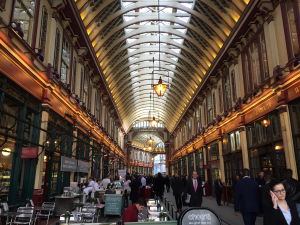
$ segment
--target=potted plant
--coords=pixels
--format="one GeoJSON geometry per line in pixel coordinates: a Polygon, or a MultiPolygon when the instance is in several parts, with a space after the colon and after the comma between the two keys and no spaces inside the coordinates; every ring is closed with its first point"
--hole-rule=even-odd
{"type": "Polygon", "coordinates": [[[25,201],[26,203],[26,207],[29,207],[30,201],[28,197],[25,201]]]}
{"type": "Polygon", "coordinates": [[[161,212],[161,204],[159,202],[157,205],[157,211],[160,212],[161,212]]]}
{"type": "Polygon", "coordinates": [[[96,205],[94,204],[97,203],[97,199],[96,198],[92,198],[91,200],[92,202],[92,206],[96,205]]]}
{"type": "Polygon", "coordinates": [[[70,221],[71,214],[68,210],[65,214],[65,223],[67,223],[67,225],[70,221]]]}
{"type": "Polygon", "coordinates": [[[4,204],[0,203],[0,214],[4,213],[3,212],[3,205],[4,204]]]}
{"type": "Polygon", "coordinates": [[[82,209],[84,205],[81,201],[78,206],[79,208],[79,212],[82,212],[82,209]]]}
{"type": "Polygon", "coordinates": [[[159,217],[160,222],[161,221],[165,221],[166,215],[164,212],[160,212],[158,217],[159,217]]]}

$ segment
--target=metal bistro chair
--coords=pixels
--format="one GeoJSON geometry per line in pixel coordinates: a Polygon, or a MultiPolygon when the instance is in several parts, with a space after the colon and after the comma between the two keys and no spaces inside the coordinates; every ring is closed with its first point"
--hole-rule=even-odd
{"type": "Polygon", "coordinates": [[[16,216],[14,221],[9,222],[10,225],[14,224],[21,225],[33,225],[31,224],[35,223],[34,212],[34,207],[20,207],[17,209],[17,213],[18,215],[16,216]]]}
{"type": "Polygon", "coordinates": [[[177,220],[177,213],[175,208],[173,204],[172,207],[172,215],[171,213],[173,220],[177,220]]]}
{"type": "Polygon", "coordinates": [[[81,217],[82,218],[81,221],[84,222],[88,222],[93,223],[95,215],[97,211],[95,208],[96,207],[88,207],[86,206],[82,208],[81,217]]]}
{"type": "Polygon", "coordinates": [[[84,215],[84,220],[88,222],[91,221],[93,224],[93,222],[96,217],[97,221],[98,224],[98,220],[100,216],[100,209],[96,208],[98,207],[94,207],[90,206],[92,207],[88,207],[88,213],[91,213],[92,215],[92,217],[89,216],[91,215],[85,216],[88,214],[84,215]]]}
{"type": "Polygon", "coordinates": [[[51,202],[44,202],[42,205],[41,211],[37,212],[35,221],[40,217],[42,217],[47,218],[47,222],[46,225],[48,225],[49,220],[50,216],[53,218],[53,212],[55,207],[55,203],[51,202]]]}

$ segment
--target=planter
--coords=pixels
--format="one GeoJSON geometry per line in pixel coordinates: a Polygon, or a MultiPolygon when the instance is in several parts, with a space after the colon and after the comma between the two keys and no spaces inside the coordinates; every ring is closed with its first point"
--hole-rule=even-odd
{"type": "Polygon", "coordinates": [[[161,212],[161,207],[157,207],[157,212],[161,212]]]}
{"type": "Polygon", "coordinates": [[[79,212],[82,212],[82,207],[79,207],[79,212]]]}
{"type": "Polygon", "coordinates": [[[29,203],[26,203],[25,207],[29,207],[29,203]]]}
{"type": "Polygon", "coordinates": [[[164,221],[164,217],[159,217],[159,221],[164,221]]]}
{"type": "Polygon", "coordinates": [[[95,204],[93,201],[91,205],[94,206],[95,204]]]}
{"type": "Polygon", "coordinates": [[[67,223],[67,225],[70,221],[70,217],[65,217],[65,223],[67,223]]]}

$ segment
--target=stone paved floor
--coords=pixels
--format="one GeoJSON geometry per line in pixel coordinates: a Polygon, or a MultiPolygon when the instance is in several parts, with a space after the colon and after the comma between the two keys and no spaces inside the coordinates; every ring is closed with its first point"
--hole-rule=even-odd
{"type": "MultiPolygon", "coordinates": [[[[241,213],[237,218],[236,215],[235,217],[233,204],[229,204],[229,206],[217,206],[216,199],[210,196],[205,197],[203,197],[203,201],[202,206],[205,207],[209,208],[216,212],[223,221],[226,222],[231,225],[244,225],[241,213]]],[[[165,192],[164,197],[168,199],[172,205],[176,206],[175,199],[172,193],[172,192],[171,188],[169,193],[165,192]]],[[[256,225],[263,225],[263,219],[262,217],[258,217],[256,221],[256,225]]],[[[187,207],[183,207],[183,210],[189,208],[187,207]]]]}

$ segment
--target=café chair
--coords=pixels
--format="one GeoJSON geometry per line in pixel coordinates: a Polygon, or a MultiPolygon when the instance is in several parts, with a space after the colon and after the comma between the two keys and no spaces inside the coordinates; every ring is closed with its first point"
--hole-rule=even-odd
{"type": "Polygon", "coordinates": [[[35,223],[34,211],[34,207],[19,207],[17,210],[17,214],[19,214],[15,217],[14,221],[9,222],[8,224],[13,225],[13,224],[20,225],[31,225],[35,223]]]}
{"type": "Polygon", "coordinates": [[[177,220],[177,212],[173,204],[172,207],[172,215],[171,213],[173,220],[177,220]]]}
{"type": "Polygon", "coordinates": [[[40,217],[41,218],[47,218],[47,222],[46,225],[48,225],[48,223],[50,216],[53,218],[53,212],[55,207],[55,203],[51,202],[44,202],[42,205],[42,207],[40,211],[36,213],[36,217],[35,221],[36,220],[40,217]]]}

